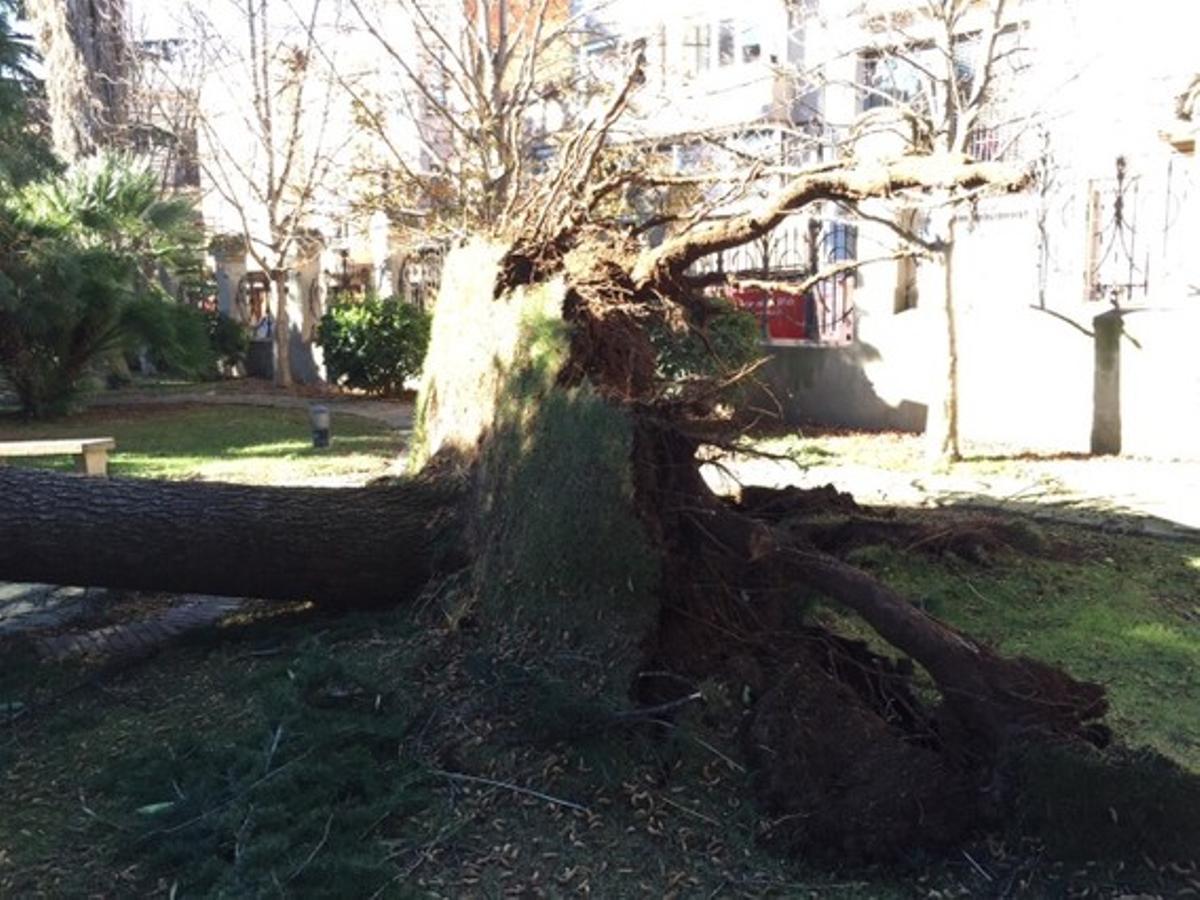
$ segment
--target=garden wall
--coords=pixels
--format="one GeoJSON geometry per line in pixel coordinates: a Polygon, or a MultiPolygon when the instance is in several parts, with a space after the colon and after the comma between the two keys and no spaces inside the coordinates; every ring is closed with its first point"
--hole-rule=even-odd
{"type": "MultiPolygon", "coordinates": [[[[1095,436],[1102,439],[1096,450],[1154,457],[1200,458],[1200,355],[1193,349],[1200,331],[1200,309],[1159,309],[1124,313],[1117,318],[1118,339],[1103,339],[1113,326],[1094,322],[1098,305],[1080,305],[1068,312],[1053,314],[1027,307],[970,308],[960,317],[960,433],[968,453],[1001,444],[1006,450],[1044,452],[1090,452],[1095,436]]],[[[923,429],[937,358],[927,348],[937,345],[937,319],[918,309],[892,314],[863,312],[856,344],[847,347],[805,346],[770,348],[759,403],[768,408],[777,401],[788,424],[812,424],[919,432],[923,429]]]]}

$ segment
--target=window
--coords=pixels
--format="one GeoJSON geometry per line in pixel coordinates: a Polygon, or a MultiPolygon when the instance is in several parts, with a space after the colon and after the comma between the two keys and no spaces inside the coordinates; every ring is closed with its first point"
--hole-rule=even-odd
{"type": "Polygon", "coordinates": [[[956,41],[953,51],[955,78],[957,89],[961,95],[969,95],[974,81],[974,61],[978,55],[979,45],[977,36],[956,41]]]}
{"type": "Polygon", "coordinates": [[[805,11],[797,6],[788,7],[787,63],[799,71],[803,71],[805,63],[806,28],[807,22],[805,11]]]}
{"type": "Polygon", "coordinates": [[[999,160],[1003,154],[1000,138],[1000,133],[998,128],[979,125],[970,132],[968,140],[968,153],[974,160],[982,162],[999,160]]]}
{"type": "Polygon", "coordinates": [[[734,23],[732,19],[722,19],[719,24],[718,41],[718,49],[719,65],[723,67],[733,64],[735,57],[735,38],[734,23]]]}
{"type": "Polygon", "coordinates": [[[921,89],[920,74],[913,66],[898,58],[867,55],[860,60],[860,82],[862,95],[862,111],[896,104],[910,104],[919,96],[921,89]]]}
{"type": "Polygon", "coordinates": [[[710,65],[712,37],[711,25],[707,23],[690,25],[685,34],[684,51],[684,62],[687,73],[693,75],[708,69],[710,65]]]}
{"type": "Polygon", "coordinates": [[[757,26],[751,25],[742,32],[741,51],[742,63],[752,63],[758,61],[762,55],[762,45],[758,33],[757,26]]]}
{"type": "Polygon", "coordinates": [[[835,221],[827,223],[822,237],[826,258],[831,263],[857,259],[857,227],[844,222],[835,221]]]}

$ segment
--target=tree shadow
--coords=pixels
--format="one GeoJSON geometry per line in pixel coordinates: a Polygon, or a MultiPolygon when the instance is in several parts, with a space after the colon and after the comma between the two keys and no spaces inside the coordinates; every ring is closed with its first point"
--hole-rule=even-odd
{"type": "Polygon", "coordinates": [[[905,399],[892,403],[880,396],[866,370],[867,366],[882,359],[878,349],[866,342],[859,341],[847,346],[827,346],[807,344],[765,347],[767,357],[747,395],[747,405],[792,426],[813,422],[839,427],[920,432],[925,428],[928,411],[926,403],[905,399]]]}
{"type": "MultiPolygon", "coordinates": [[[[998,498],[992,495],[968,491],[941,491],[933,499],[937,507],[965,510],[997,512],[1022,517],[1034,522],[1081,527],[1105,534],[1200,542],[1200,529],[1181,521],[1143,512],[1101,497],[1063,495],[1060,499],[1033,500],[1019,497],[998,498]]],[[[1073,456],[1027,457],[1031,459],[1092,459],[1086,455],[1073,456]]],[[[1006,456],[994,458],[1002,461],[1023,458],[1006,456]]],[[[994,459],[980,456],[979,460],[994,459]]]]}

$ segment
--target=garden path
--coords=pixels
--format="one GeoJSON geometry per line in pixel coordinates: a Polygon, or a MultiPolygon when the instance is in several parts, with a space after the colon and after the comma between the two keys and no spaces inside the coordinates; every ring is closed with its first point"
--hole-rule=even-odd
{"type": "MultiPolygon", "coordinates": [[[[827,459],[800,457],[795,461],[736,456],[705,468],[705,476],[720,493],[733,493],[739,485],[816,487],[830,483],[865,504],[910,507],[978,507],[1014,512],[1040,520],[1083,525],[1117,533],[1132,533],[1173,539],[1200,540],[1200,461],[1162,461],[1117,457],[1058,456],[1042,457],[986,457],[954,466],[946,471],[931,471],[917,464],[889,465],[886,453],[883,462],[874,463],[862,452],[854,460],[840,459],[835,452],[827,459]]],[[[920,437],[911,437],[914,452],[907,459],[920,458],[920,437]]],[[[820,445],[837,448],[836,441],[820,445]]]]}
{"type": "Polygon", "coordinates": [[[327,405],[332,415],[351,414],[375,420],[401,431],[411,430],[413,420],[413,403],[408,400],[390,400],[313,392],[303,394],[294,390],[278,389],[266,383],[217,383],[211,387],[177,390],[158,390],[126,389],[100,393],[90,400],[91,407],[193,403],[216,405],[247,405],[289,409],[305,409],[314,404],[327,405]]]}

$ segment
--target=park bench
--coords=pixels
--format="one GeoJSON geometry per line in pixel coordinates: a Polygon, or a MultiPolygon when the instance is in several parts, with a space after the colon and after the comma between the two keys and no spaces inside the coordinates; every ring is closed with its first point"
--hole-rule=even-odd
{"type": "Polygon", "coordinates": [[[77,438],[0,442],[0,461],[7,458],[31,457],[70,454],[76,458],[76,470],[89,476],[104,477],[107,473],[107,463],[108,453],[115,448],[115,440],[109,436],[101,438],[77,438]]]}

